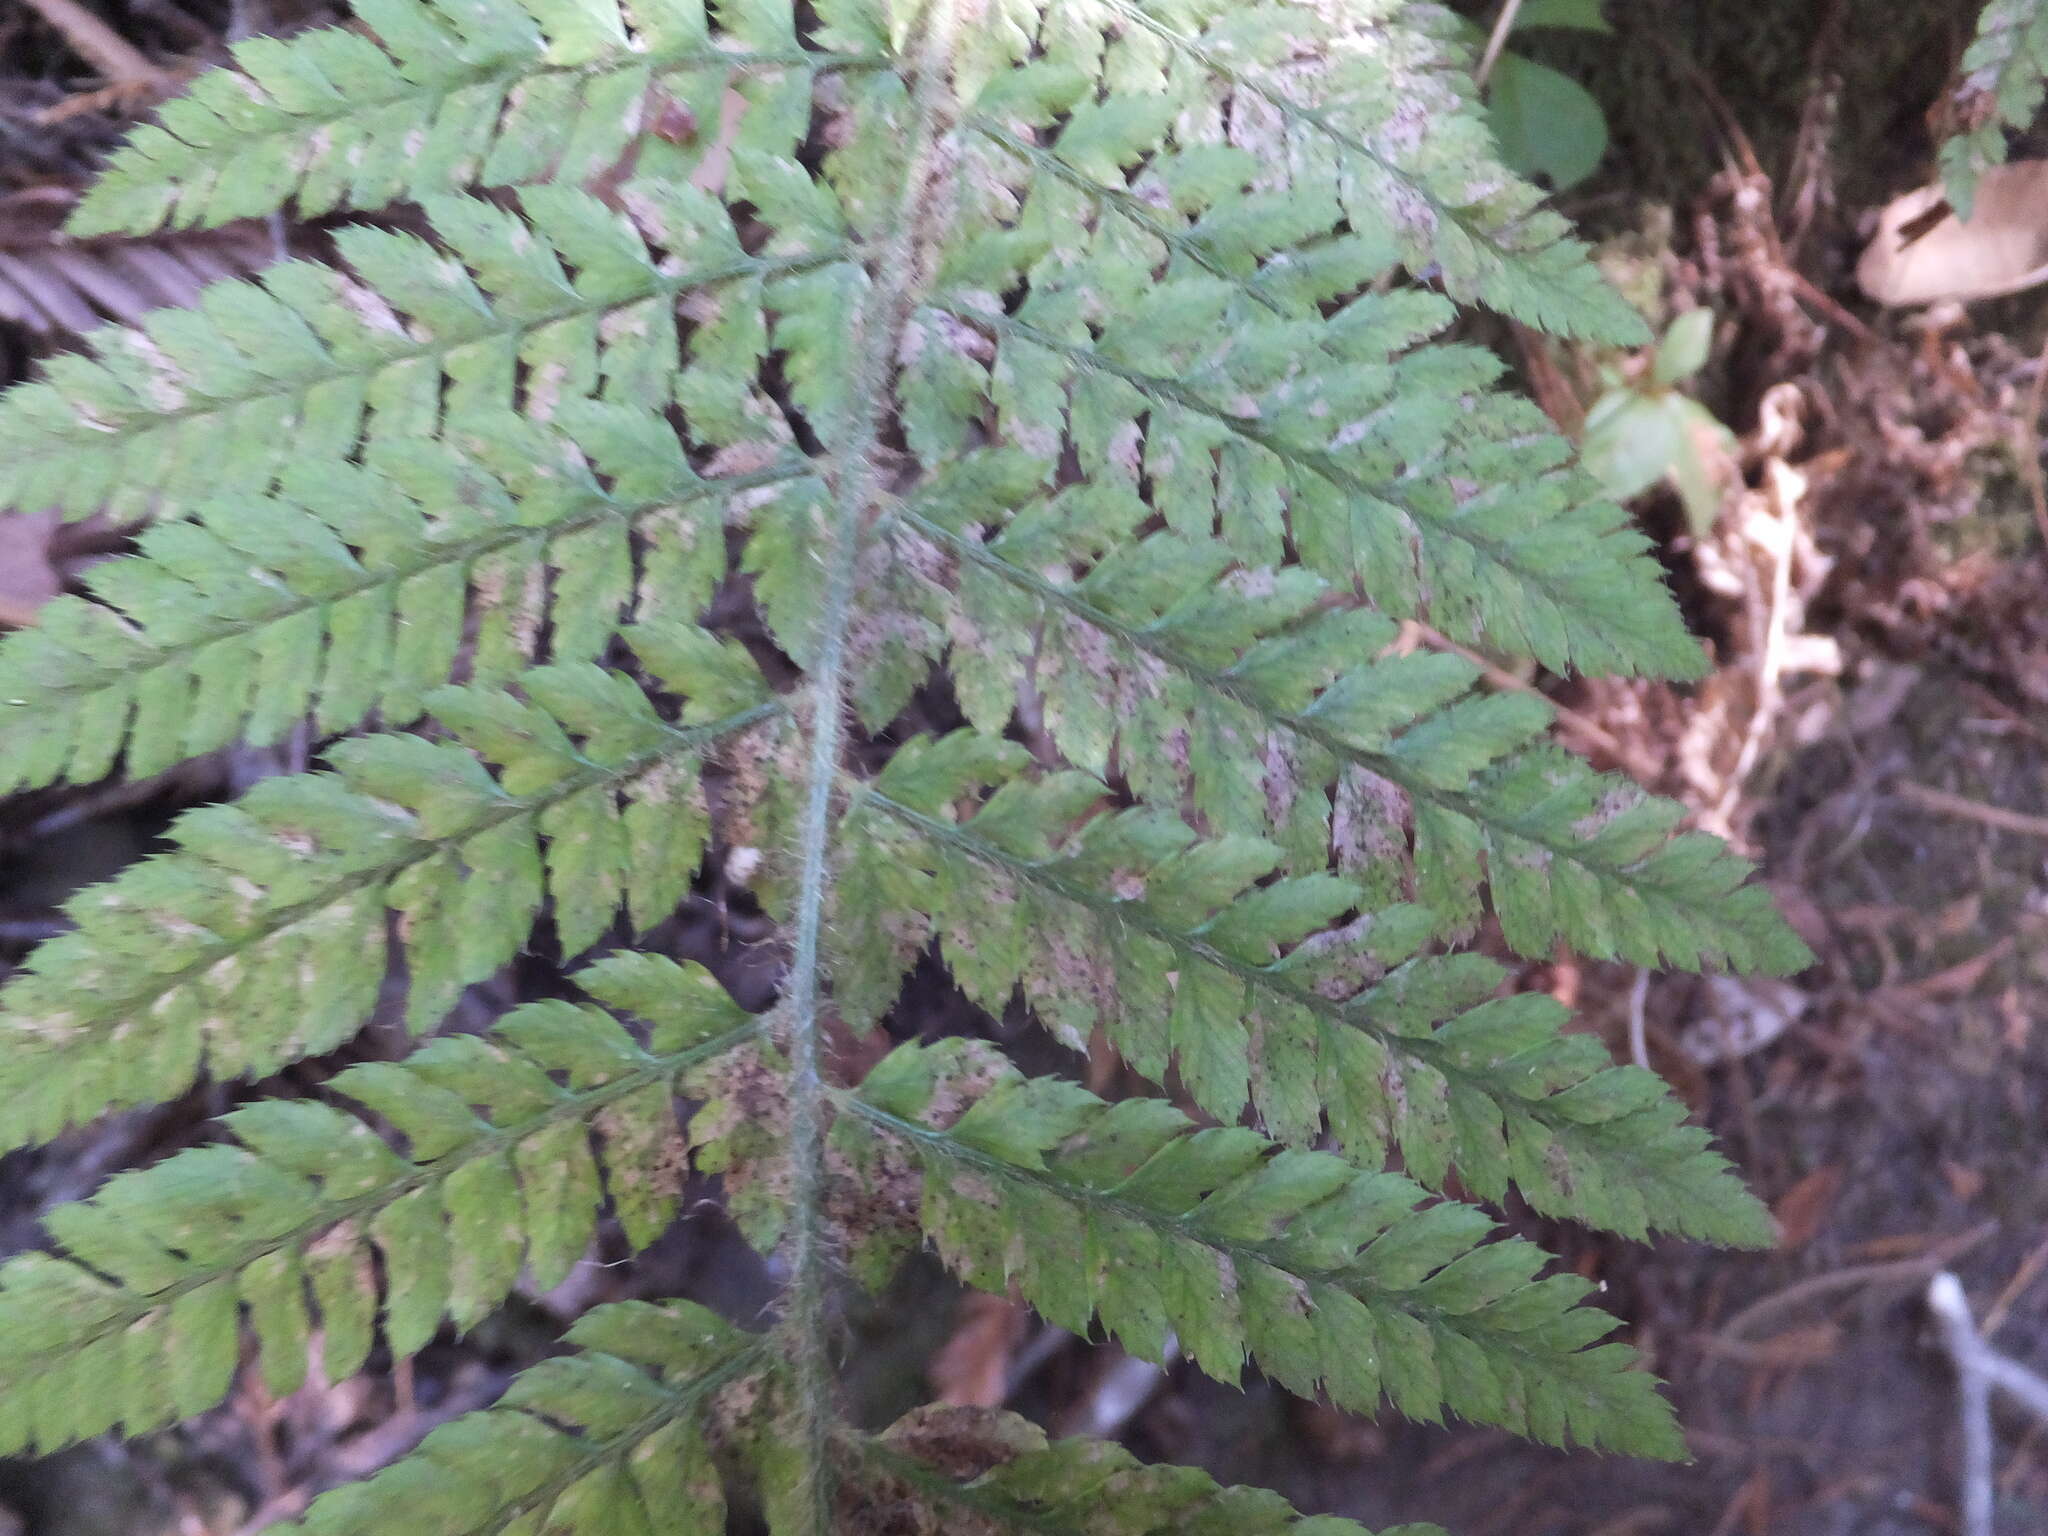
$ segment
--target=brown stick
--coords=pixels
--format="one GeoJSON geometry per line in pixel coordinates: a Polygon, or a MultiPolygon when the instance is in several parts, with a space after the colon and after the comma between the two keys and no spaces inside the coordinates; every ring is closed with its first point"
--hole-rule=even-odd
{"type": "Polygon", "coordinates": [[[2039,423],[2043,405],[2044,387],[2048,387],[2048,343],[2044,343],[2016,425],[2015,446],[2016,467],[2029,493],[2036,527],[2044,546],[2048,549],[2048,484],[2041,465],[2042,442],[2039,433],[2039,423]]]}
{"type": "Polygon", "coordinates": [[[2048,839],[2048,817],[2038,816],[1983,802],[1911,781],[1902,781],[1894,786],[1899,797],[1928,810],[1948,816],[1975,821],[1983,825],[2025,836],[2048,839]]]}
{"type": "Polygon", "coordinates": [[[27,0],[28,5],[65,38],[73,50],[97,69],[113,85],[163,87],[171,78],[170,72],[153,63],[78,0],[27,0]]]}

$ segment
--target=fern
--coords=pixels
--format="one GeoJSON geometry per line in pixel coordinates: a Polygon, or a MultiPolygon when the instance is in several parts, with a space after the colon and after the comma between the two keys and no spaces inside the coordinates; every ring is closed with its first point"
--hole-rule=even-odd
{"type": "Polygon", "coordinates": [[[1977,33],[1964,55],[1952,106],[1957,128],[1939,147],[1943,184],[1960,218],[1969,218],[1979,180],[1992,167],[2006,162],[2006,130],[2028,128],[2040,106],[2048,76],[2048,7],[2035,0],[1988,0],[1979,18],[1977,33]]]}
{"type": "Polygon", "coordinates": [[[0,501],[146,517],[135,548],[0,645],[0,790],[136,776],[312,723],[326,766],[181,817],[165,850],[69,903],[71,924],[0,990],[0,1149],[213,1080],[255,1079],[348,1042],[400,976],[411,1055],[333,1072],[308,1099],[246,1098],[191,1148],[50,1213],[51,1250],[0,1265],[0,1455],[177,1423],[230,1392],[244,1329],[270,1391],[404,1357],[579,1263],[606,1213],[636,1250],[665,1230],[684,1170],[718,1176],[733,1219],[788,1279],[764,1332],[677,1303],[597,1308],[496,1407],[443,1427],[397,1465],[311,1506],[309,1533],[716,1530],[730,1498],[784,1532],[871,1529],[1321,1532],[1353,1527],[990,1414],[930,1410],[869,1436],[839,1414],[832,1370],[842,1287],[879,1284],[920,1240],[970,1285],[1018,1292],[1050,1319],[1235,1381],[1248,1363],[1294,1391],[1646,1455],[1683,1454],[1671,1413],[1580,1282],[1467,1202],[1505,1199],[1616,1231],[1766,1245],[1771,1223],[1654,1075],[1623,1066],[1469,944],[1489,922],[1514,952],[1789,972],[1809,959],[1738,859],[1663,803],[1550,745],[1548,707],[1451,656],[1401,648],[1401,619],[1562,670],[1696,677],[1702,667],[1639,535],[1478,347],[1444,338],[1465,302],[1565,335],[1628,340],[1641,326],[1488,143],[1449,18],[1428,6],[880,0],[365,0],[362,30],[247,42],[123,151],[75,220],[86,233],[417,202],[423,224],[339,229],[337,266],[289,262],[118,331],[0,399],[0,501]],[[900,1045],[854,1082],[826,1049],[828,1026],[889,1026],[908,970],[930,953],[990,1012],[1020,998],[1058,1040],[1104,1039],[1162,1093],[1109,1104],[967,1041],[900,1045]],[[636,949],[713,864],[778,923],[784,964],[775,1006],[750,1017],[706,973],[636,949]],[[592,1000],[527,1003],[480,1035],[439,1033],[461,995],[541,943],[592,1000]]]}

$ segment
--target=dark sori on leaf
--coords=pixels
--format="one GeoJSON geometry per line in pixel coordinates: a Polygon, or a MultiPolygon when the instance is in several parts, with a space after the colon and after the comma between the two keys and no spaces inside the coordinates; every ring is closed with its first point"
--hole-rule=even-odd
{"type": "Polygon", "coordinates": [[[0,792],[130,775],[311,726],[321,764],[178,819],[165,850],[88,891],[0,993],[0,1148],[20,1148],[205,1080],[250,1082],[349,1042],[398,975],[415,1048],[239,1104],[190,1148],[48,1213],[49,1248],[0,1265],[0,1455],[167,1427],[220,1403],[246,1355],[272,1394],[399,1359],[570,1273],[604,1221],[638,1249],[666,1230],[685,1170],[708,1174],[783,1286],[762,1315],[733,1321],[682,1301],[597,1306],[496,1402],[303,1512],[305,1532],[608,1536],[725,1530],[729,1500],[777,1531],[1338,1533],[1359,1527],[996,1412],[932,1407],[870,1434],[844,1413],[836,1373],[846,1300],[923,1244],[966,1284],[1018,1295],[1051,1322],[1236,1382],[1248,1365],[1298,1394],[1652,1457],[1685,1454],[1670,1408],[1578,1279],[1471,1203],[1503,1200],[1619,1233],[1768,1245],[1772,1223],[1668,1092],[1468,947],[1484,920],[1515,953],[1785,974],[1809,959],[1742,862],[1662,802],[1558,749],[1539,696],[1494,690],[1467,659],[1398,645],[1403,620],[1558,671],[1686,678],[1704,670],[1642,537],[1483,348],[1440,339],[1468,305],[1557,336],[1629,345],[1644,329],[1533,190],[1500,167],[1448,12],[1396,0],[354,0],[354,25],[246,41],[122,148],[72,221],[79,235],[203,227],[278,210],[331,217],[335,262],[287,262],[115,329],[0,399],[0,505],[135,519],[137,543],[0,645],[0,792]],[[1104,1041],[1152,1092],[1108,1102],[969,1039],[830,1050],[880,1028],[921,960],[990,1012],[1020,1006],[1065,1044],[1104,1041]],[[776,925],[774,1002],[746,1011],[706,971],[636,946],[712,867],[776,925]],[[537,943],[569,965],[577,995],[517,1006],[485,1033],[446,1032],[456,999],[537,943]]]}

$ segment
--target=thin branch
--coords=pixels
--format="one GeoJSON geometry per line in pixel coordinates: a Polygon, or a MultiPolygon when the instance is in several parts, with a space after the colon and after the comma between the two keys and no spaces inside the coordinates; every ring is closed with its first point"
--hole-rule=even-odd
{"type": "Polygon", "coordinates": [[[2016,467],[2029,494],[2035,525],[2044,547],[2048,552],[2048,481],[2041,462],[2042,448],[2039,426],[2044,399],[2044,391],[2048,391],[2048,342],[2044,342],[2015,426],[2015,449],[2016,467]]]}
{"type": "Polygon", "coordinates": [[[1650,1071],[1646,1035],[1646,1000],[1652,972],[1647,968],[1638,968],[1631,990],[1629,1005],[1628,1036],[1631,1060],[1636,1066],[1650,1071]]]}
{"type": "Polygon", "coordinates": [[[1492,686],[1504,690],[1529,694],[1542,700],[1553,712],[1560,723],[1569,727],[1573,733],[1609,752],[1620,763],[1627,763],[1630,755],[1626,746],[1590,716],[1561,704],[1535,684],[1498,665],[1479,652],[1450,638],[1421,620],[1403,620],[1428,647],[1458,656],[1478,668],[1492,686]]]}
{"type": "Polygon", "coordinates": [[[1715,1338],[1725,1342],[1754,1331],[1765,1320],[1803,1303],[1841,1291],[1888,1282],[1918,1282],[1992,1236],[1998,1230],[1996,1222],[1987,1222],[1969,1231],[1936,1244],[1929,1252],[1915,1258],[1856,1265],[1812,1276],[1762,1298],[1741,1310],[1722,1326],[1715,1338]]]}
{"type": "Polygon", "coordinates": [[[77,0],[27,0],[28,5],[65,39],[72,49],[100,72],[110,86],[140,88],[161,92],[170,90],[176,76],[150,60],[77,0]]]}
{"type": "Polygon", "coordinates": [[[2048,818],[2016,811],[1912,781],[1900,781],[1893,787],[1898,796],[1924,809],[1948,816],[1973,821],[1996,829],[2034,838],[2048,839],[2048,818]]]}
{"type": "Polygon", "coordinates": [[[1523,0],[1507,0],[1494,24],[1475,72],[1475,84],[1483,89],[1496,63],[1515,24],[1523,0]]]}

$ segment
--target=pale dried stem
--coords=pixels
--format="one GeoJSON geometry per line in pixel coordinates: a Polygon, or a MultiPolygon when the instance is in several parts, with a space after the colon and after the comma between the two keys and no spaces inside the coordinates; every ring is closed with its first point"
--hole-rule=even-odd
{"type": "Polygon", "coordinates": [[[1998,1231],[1997,1223],[1986,1223],[1968,1232],[1937,1244],[1927,1253],[1915,1258],[1856,1265],[1812,1276],[1756,1301],[1729,1319],[1715,1336],[1722,1341],[1735,1340],[1756,1329],[1764,1321],[1798,1305],[1842,1291],[1878,1284],[1922,1281],[1998,1231]]]}
{"type": "Polygon", "coordinates": [[[1992,1429],[1989,1408],[1990,1389],[1999,1388],[2044,1422],[2048,1422],[2048,1380],[1988,1345],[1973,1321],[1964,1289],[1953,1273],[1943,1270],[1931,1278],[1926,1302],[1939,1327],[1941,1340],[1957,1374],[1963,1452],[1959,1478],[1959,1517],[1962,1536],[1992,1536],[1994,1500],[1992,1429]]]}
{"type": "Polygon", "coordinates": [[[1716,825],[1733,833],[1731,819],[1783,706],[1782,677],[1791,589],[1791,573],[1799,542],[1798,505],[1804,490],[1804,481],[1780,462],[1768,465],[1769,498],[1775,512],[1769,553],[1773,568],[1763,627],[1763,645],[1756,672],[1756,698],[1739,753],[1713,815],[1716,825]]]}
{"type": "Polygon", "coordinates": [[[1650,1068],[1648,1057],[1646,1034],[1646,1002],[1651,973],[1648,969],[1638,969],[1631,990],[1628,1021],[1630,1056],[1635,1065],[1646,1070],[1650,1068]]]}
{"type": "Polygon", "coordinates": [[[1480,88],[1484,86],[1505,45],[1522,4],[1522,0],[1507,0],[1495,22],[1475,72],[1475,82],[1480,88]]]}

